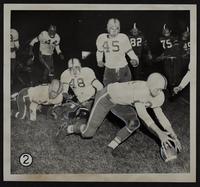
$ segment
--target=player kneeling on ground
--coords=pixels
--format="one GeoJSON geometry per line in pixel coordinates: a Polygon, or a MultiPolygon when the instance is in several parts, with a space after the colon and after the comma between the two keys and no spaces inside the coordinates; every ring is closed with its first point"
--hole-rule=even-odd
{"type": "Polygon", "coordinates": [[[25,119],[26,115],[31,121],[36,121],[36,112],[39,105],[52,105],[56,106],[61,104],[63,99],[62,90],[63,90],[63,86],[61,82],[59,80],[53,79],[51,83],[49,84],[37,85],[39,86],[26,88],[23,89],[18,93],[16,101],[17,101],[18,112],[15,115],[16,118],[21,119],[25,119]]]}
{"type": "MultiPolygon", "coordinates": [[[[161,107],[165,99],[164,94],[162,90],[166,89],[167,83],[166,79],[161,74],[157,73],[153,73],[148,77],[147,81],[131,81],[123,83],[114,83],[109,85],[100,91],[100,93],[96,96],[94,104],[87,124],[82,124],[72,125],[68,126],[66,134],[79,133],[85,138],[93,137],[96,132],[98,128],[102,123],[108,112],[112,109],[117,105],[132,106],[136,109],[138,116],[144,121],[150,131],[151,130],[160,139],[161,143],[162,150],[166,150],[169,148],[174,146],[174,148],[177,152],[181,150],[181,145],[169,121],[164,114],[161,107]],[[156,125],[154,121],[147,112],[146,108],[152,108],[155,114],[158,119],[164,130],[162,130],[156,125]]],[[[108,146],[114,149],[121,143],[134,131],[134,127],[132,130],[127,126],[124,127],[111,142],[108,146]]],[[[139,126],[137,123],[137,118],[135,118],[135,121],[131,120],[129,126],[134,126],[136,130],[139,126]]],[[[165,155],[169,153],[164,152],[165,155]]]]}
{"type": "Polygon", "coordinates": [[[87,67],[82,67],[80,62],[77,58],[73,58],[68,61],[68,69],[63,72],[60,79],[63,84],[63,95],[66,99],[68,96],[68,92],[70,87],[71,88],[79,103],[89,109],[91,108],[91,104],[93,103],[93,99],[97,91],[101,90],[103,87],[102,83],[98,80],[97,79],[94,72],[91,68],[87,67]]]}

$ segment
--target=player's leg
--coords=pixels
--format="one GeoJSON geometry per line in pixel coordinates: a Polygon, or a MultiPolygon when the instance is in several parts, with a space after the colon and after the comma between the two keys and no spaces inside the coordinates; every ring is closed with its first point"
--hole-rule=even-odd
{"type": "Polygon", "coordinates": [[[81,133],[82,135],[82,137],[88,138],[93,136],[98,128],[102,123],[110,109],[115,106],[110,100],[110,97],[107,92],[107,88],[103,88],[97,95],[96,98],[88,120],[86,125],[84,124],[70,125],[67,129],[68,134],[73,133],[81,133]]]}
{"type": "Polygon", "coordinates": [[[44,68],[43,75],[42,80],[43,78],[42,82],[43,80],[43,83],[47,82],[48,77],[50,69],[51,68],[47,65],[47,61],[46,63],[48,57],[46,56],[48,55],[45,55],[39,54],[39,59],[44,68]]]}
{"type": "Polygon", "coordinates": [[[27,101],[25,100],[29,100],[28,92],[28,88],[24,88],[24,89],[20,91],[18,96],[17,97],[17,101],[16,99],[18,111],[15,115],[15,117],[19,119],[23,119],[25,118],[27,113],[27,108],[26,103],[27,101]]]}
{"type": "Polygon", "coordinates": [[[138,118],[135,110],[133,107],[129,106],[116,105],[111,111],[111,112],[122,120],[123,120],[126,125],[121,129],[120,130],[117,134],[115,138],[109,143],[108,147],[114,149],[120,144],[128,138],[135,130],[139,128],[140,124],[140,122],[138,118]]]}
{"type": "Polygon", "coordinates": [[[112,69],[105,67],[103,81],[104,86],[107,86],[108,84],[118,82],[118,76],[116,72],[116,69],[112,69]]]}
{"type": "Polygon", "coordinates": [[[54,56],[50,55],[47,57],[47,63],[50,68],[49,74],[48,75],[48,79],[50,83],[54,78],[54,70],[53,57],[54,56]]]}
{"type": "Polygon", "coordinates": [[[132,77],[130,69],[128,66],[129,65],[124,66],[126,67],[120,68],[119,72],[119,76],[120,76],[119,82],[126,82],[130,81],[132,77]]]}

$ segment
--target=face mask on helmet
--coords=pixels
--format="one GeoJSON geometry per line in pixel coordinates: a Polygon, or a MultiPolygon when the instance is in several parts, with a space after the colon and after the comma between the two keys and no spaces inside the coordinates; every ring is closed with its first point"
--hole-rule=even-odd
{"type": "Polygon", "coordinates": [[[133,36],[137,36],[139,33],[139,31],[137,27],[136,28],[136,23],[134,23],[133,28],[132,27],[131,32],[133,36]]]}
{"type": "Polygon", "coordinates": [[[151,73],[147,79],[147,85],[150,91],[152,96],[155,97],[164,89],[166,89],[167,85],[167,81],[165,77],[159,73],[152,73],[152,75],[151,73]]]}
{"type": "Polygon", "coordinates": [[[78,76],[80,74],[81,70],[81,66],[80,62],[77,58],[73,58],[69,60],[68,63],[68,67],[70,71],[70,73],[74,75],[74,76],[78,76]]]}
{"type": "Polygon", "coordinates": [[[120,24],[119,20],[115,18],[112,18],[108,20],[107,26],[107,30],[108,32],[110,37],[113,37],[117,36],[120,31],[120,24]]]}
{"type": "Polygon", "coordinates": [[[54,78],[49,86],[49,97],[50,99],[54,99],[61,93],[63,89],[63,85],[62,84],[59,80],[55,79],[54,78]]]}
{"type": "Polygon", "coordinates": [[[171,35],[171,33],[170,29],[166,27],[166,24],[164,24],[162,32],[163,36],[167,37],[171,35]]]}
{"type": "Polygon", "coordinates": [[[184,33],[183,31],[182,38],[183,42],[184,41],[189,39],[190,35],[190,32],[188,26],[187,29],[184,33]]]}
{"type": "Polygon", "coordinates": [[[51,38],[54,38],[56,33],[56,26],[52,25],[51,24],[48,30],[48,33],[51,38]]]}

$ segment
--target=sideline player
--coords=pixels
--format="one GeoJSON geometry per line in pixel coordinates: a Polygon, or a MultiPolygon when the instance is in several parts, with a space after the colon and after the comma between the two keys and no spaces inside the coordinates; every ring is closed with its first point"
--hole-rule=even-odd
{"type": "Polygon", "coordinates": [[[131,72],[128,66],[128,64],[125,56],[126,54],[131,58],[130,62],[134,68],[135,67],[138,66],[139,62],[138,58],[132,49],[128,36],[126,34],[120,33],[120,24],[119,20],[115,18],[111,18],[110,20],[109,18],[107,25],[107,29],[108,33],[103,33],[99,35],[96,41],[96,45],[97,49],[96,54],[97,64],[100,68],[105,66],[103,82],[105,87],[106,86],[111,83],[118,82],[126,82],[131,80],[131,72]],[[105,55],[105,62],[103,62],[103,59],[105,55]]]}
{"type": "Polygon", "coordinates": [[[145,38],[142,32],[137,28],[136,23],[134,23],[132,29],[130,30],[129,39],[133,50],[138,57],[139,59],[140,64],[135,68],[134,69],[134,75],[133,73],[134,80],[146,80],[146,76],[145,67],[147,64],[146,60],[147,61],[153,60],[152,59],[152,55],[146,39],[145,38]],[[143,58],[146,57],[148,58],[143,58]]]}
{"type": "MultiPolygon", "coordinates": [[[[162,90],[166,88],[167,84],[165,77],[158,73],[151,73],[146,81],[131,81],[123,83],[114,83],[109,85],[102,90],[100,92],[96,97],[90,116],[86,124],[69,125],[66,130],[66,135],[74,133],[80,134],[85,138],[93,137],[109,111],[114,107],[119,104],[124,106],[128,105],[135,108],[139,117],[144,121],[148,129],[152,131],[156,135],[157,135],[161,142],[161,145],[166,148],[172,146],[171,141],[174,141],[175,147],[179,152],[181,149],[181,145],[169,121],[166,117],[161,108],[163,104],[165,99],[164,94],[162,90]],[[165,131],[161,130],[147,112],[146,108],[152,108],[159,122],[165,131]]],[[[114,149],[136,130],[139,126],[138,120],[129,113],[129,124],[128,124],[118,132],[117,136],[112,140],[108,146],[113,149],[114,149]]]]}
{"type": "Polygon", "coordinates": [[[19,48],[20,47],[19,42],[19,35],[17,30],[13,29],[11,29],[10,34],[10,40],[11,56],[11,84],[13,84],[13,83],[16,78],[16,68],[17,64],[16,57],[16,52],[19,48]]]}
{"type": "Polygon", "coordinates": [[[39,85],[35,87],[31,87],[22,89],[18,94],[16,99],[18,110],[18,111],[15,115],[16,118],[21,119],[25,119],[25,117],[27,117],[32,121],[36,121],[36,112],[39,105],[54,105],[56,106],[61,104],[63,99],[62,93],[63,87],[62,83],[59,80],[53,79],[51,83],[52,84],[47,84],[39,85]]]}
{"type": "Polygon", "coordinates": [[[184,77],[183,78],[178,86],[174,87],[173,91],[174,91],[175,94],[179,94],[177,93],[180,92],[182,90],[189,84],[190,80],[190,66],[192,65],[189,64],[188,70],[184,77]]]}
{"type": "Polygon", "coordinates": [[[56,26],[54,25],[50,25],[48,31],[42,31],[39,36],[35,37],[30,43],[30,55],[34,55],[33,52],[33,47],[35,43],[40,42],[39,53],[39,59],[41,63],[42,63],[44,67],[43,78],[43,82],[48,82],[52,80],[54,76],[54,69],[53,58],[54,48],[62,61],[63,59],[64,61],[64,57],[60,49],[60,45],[59,47],[60,41],[60,37],[56,32],[56,26]]]}
{"type": "Polygon", "coordinates": [[[68,62],[68,69],[64,71],[61,75],[60,79],[63,84],[64,89],[63,90],[63,94],[65,98],[66,96],[67,98],[69,89],[70,87],[73,91],[78,100],[81,104],[89,109],[90,109],[91,105],[94,101],[90,102],[92,98],[94,98],[95,95],[97,91],[101,90],[103,87],[102,83],[98,80],[97,79],[94,72],[91,68],[85,67],[81,67],[81,64],[78,58],[71,58],[68,62]]]}

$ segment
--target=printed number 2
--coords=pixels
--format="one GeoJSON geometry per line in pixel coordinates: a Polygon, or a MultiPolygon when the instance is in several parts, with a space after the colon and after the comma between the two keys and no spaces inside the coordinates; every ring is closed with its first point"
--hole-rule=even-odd
{"type": "MultiPolygon", "coordinates": [[[[79,87],[85,87],[85,84],[83,79],[82,78],[78,78],[77,81],[78,88],[79,87]]],[[[76,88],[75,81],[75,79],[73,79],[70,81],[70,85],[72,88],[76,88]]]]}
{"type": "MultiPolygon", "coordinates": [[[[111,50],[114,52],[118,52],[120,48],[119,47],[119,41],[112,41],[111,49],[112,48],[111,50]]],[[[108,42],[109,41],[105,41],[103,45],[103,47],[106,52],[110,52],[110,48],[108,42]]]]}
{"type": "Polygon", "coordinates": [[[171,43],[170,39],[166,39],[168,40],[161,40],[161,42],[163,46],[164,49],[169,48],[173,47],[172,46],[172,41],[171,43]]]}

